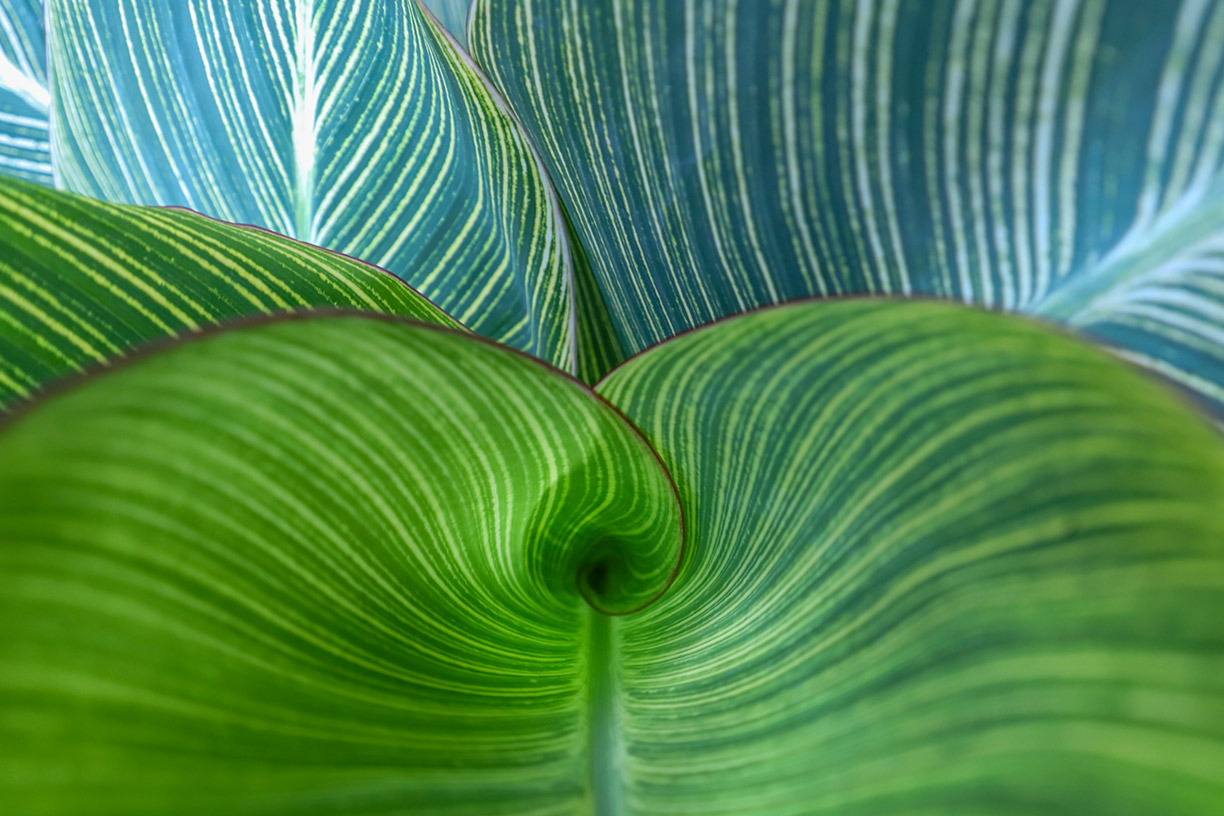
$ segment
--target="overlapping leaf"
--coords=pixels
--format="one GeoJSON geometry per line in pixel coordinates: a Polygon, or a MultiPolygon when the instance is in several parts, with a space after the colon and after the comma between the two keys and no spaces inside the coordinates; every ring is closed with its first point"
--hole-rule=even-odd
{"type": "Polygon", "coordinates": [[[599,570],[582,585],[597,605],[619,612],[653,599],[673,573],[680,546],[679,506],[667,476],[641,437],[584,387],[525,357],[454,332],[350,316],[303,319],[223,332],[120,366],[16,419],[0,436],[0,788],[7,813],[19,814],[405,813],[551,814],[589,811],[592,731],[588,715],[590,609],[581,600],[574,581],[582,566],[599,570]]]}
{"type": "Polygon", "coordinates": [[[49,96],[46,79],[45,47],[42,22],[42,0],[0,0],[0,175],[7,175],[47,184],[53,180],[50,150],[49,115],[49,96]]]}
{"type": "Polygon", "coordinates": [[[141,0],[48,0],[48,29],[56,172],[66,188],[110,201],[184,206],[227,221],[252,224],[360,258],[399,275],[472,329],[567,367],[573,356],[569,258],[559,214],[534,152],[513,120],[460,49],[440,31],[414,0],[203,0],[189,3],[141,0]]]}
{"type": "Polygon", "coordinates": [[[237,317],[330,306],[349,307],[398,315],[454,327],[456,322],[401,281],[379,269],[327,251],[258,230],[220,223],[189,212],[107,204],[17,181],[0,179],[0,392],[0,408],[65,375],[122,356],[142,342],[191,333],[237,317]]]}
{"type": "MultiPolygon", "coordinates": [[[[789,306],[736,319],[645,351],[598,386],[643,431],[677,481],[692,545],[671,593],[641,610],[672,578],[682,532],[671,484],[644,441],[606,405],[555,371],[455,332],[349,316],[278,322],[221,333],[124,364],[14,420],[0,432],[0,799],[20,813],[837,813],[1205,813],[1224,808],[1224,517],[1224,451],[1215,432],[1149,381],[1068,338],[1014,319],[946,305],[849,302],[789,306]]],[[[1140,0],[926,0],[884,3],[720,0],[477,0],[473,45],[538,138],[569,212],[556,210],[529,147],[455,47],[411,3],[50,1],[58,169],[74,186],[117,199],[182,203],[329,244],[396,267],[483,330],[567,365],[578,320],[582,369],[590,375],[657,340],[731,311],[810,294],[927,294],[1053,317],[1106,340],[1206,398],[1223,405],[1224,39],[1224,7],[1182,0],[1152,18],[1140,0]],[[577,237],[578,310],[570,312],[566,230],[577,237]]],[[[11,182],[0,184],[2,401],[152,337],[184,334],[235,316],[333,303],[448,322],[448,317],[380,270],[294,242],[180,212],[100,205],[11,182]]],[[[31,3],[0,0],[0,47],[34,102],[42,85],[31,3]]],[[[0,163],[13,172],[10,131],[0,130],[0,163]]]]}
{"type": "Polygon", "coordinates": [[[944,305],[857,302],[779,307],[669,341],[622,366],[597,388],[642,429],[678,482],[692,544],[676,585],[655,606],[618,621],[615,684],[621,691],[615,813],[668,814],[1215,814],[1224,806],[1224,518],[1224,448],[1214,431],[1152,384],[1088,347],[1017,320],[944,305]]]}
{"type": "Polygon", "coordinates": [[[1224,408],[1224,286],[1221,259],[1224,223],[1224,4],[1191,0],[926,0],[866,3],[855,0],[665,0],[476,0],[471,50],[508,98],[541,151],[592,265],[594,285],[579,292],[580,309],[605,313],[621,357],[688,328],[747,308],[806,296],[856,293],[925,294],[1058,318],[1120,347],[1224,408]]]}
{"type": "Polygon", "coordinates": [[[676,339],[631,360],[597,388],[641,427],[676,479],[690,545],[674,585],[653,604],[615,619],[583,609],[578,586],[601,608],[630,613],[668,585],[681,545],[679,509],[666,474],[639,435],[581,386],[530,360],[454,332],[350,316],[303,319],[223,332],[122,366],[44,402],[0,433],[0,790],[17,813],[634,813],[1216,813],[1223,801],[1224,583],[1224,452],[1214,431],[1153,383],[1081,343],[1012,318],[943,305],[847,302],[794,305],[735,319],[676,339]]]}

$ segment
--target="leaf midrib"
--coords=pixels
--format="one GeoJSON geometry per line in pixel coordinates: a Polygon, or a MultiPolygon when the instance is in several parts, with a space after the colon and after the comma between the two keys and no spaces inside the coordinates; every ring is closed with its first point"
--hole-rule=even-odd
{"type": "Polygon", "coordinates": [[[1097,303],[1124,290],[1127,285],[1183,254],[1198,249],[1213,236],[1218,225],[1220,212],[1224,210],[1224,191],[1220,191],[1191,210],[1168,217],[1148,231],[1127,235],[1103,258],[1030,306],[1030,312],[1075,325],[1097,303]]]}
{"type": "Polygon", "coordinates": [[[614,654],[615,650],[613,617],[588,607],[587,645],[588,721],[589,780],[593,816],[617,816],[624,812],[622,797],[621,774],[623,751],[620,736],[620,720],[614,672],[614,654]]]}
{"type": "Polygon", "coordinates": [[[316,149],[317,94],[315,57],[314,0],[297,0],[295,7],[296,51],[292,121],[292,138],[294,165],[294,185],[293,194],[295,238],[314,243],[313,219],[314,215],[313,188],[314,161],[316,149]]]}

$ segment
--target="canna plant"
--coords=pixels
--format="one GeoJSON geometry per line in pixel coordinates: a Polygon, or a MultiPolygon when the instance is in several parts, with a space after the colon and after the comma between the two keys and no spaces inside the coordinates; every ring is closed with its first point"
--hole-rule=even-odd
{"type": "Polygon", "coordinates": [[[0,0],[0,663],[0,803],[12,814],[1051,814],[1217,814],[1224,808],[1224,446],[1217,423],[1224,405],[1224,4],[1195,0],[473,0],[18,0],[0,0]]]}

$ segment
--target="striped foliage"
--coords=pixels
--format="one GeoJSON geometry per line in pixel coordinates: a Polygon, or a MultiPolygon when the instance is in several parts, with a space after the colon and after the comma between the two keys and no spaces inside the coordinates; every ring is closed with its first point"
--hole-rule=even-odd
{"type": "Polygon", "coordinates": [[[679,507],[667,476],[641,437],[588,389],[529,358],[454,332],[363,317],[341,316],[282,321],[215,334],[115,368],[19,417],[0,434],[0,792],[6,814],[76,814],[552,814],[590,812],[590,609],[580,598],[574,580],[582,565],[601,566],[601,578],[585,583],[595,603],[615,611],[641,606],[667,585],[680,549],[679,507]]]}
{"type": "Polygon", "coordinates": [[[620,688],[618,740],[608,748],[620,769],[606,814],[1218,814],[1224,809],[1224,462],[1224,448],[1214,431],[1154,385],[1095,350],[1026,322],[948,305],[849,301],[769,309],[671,340],[626,363],[596,388],[641,428],[678,481],[691,544],[677,583],[656,605],[617,622],[612,686],[620,688]]]}
{"type": "Polygon", "coordinates": [[[53,179],[50,151],[49,120],[49,96],[47,88],[45,50],[42,20],[42,0],[0,0],[0,173],[49,185],[53,179]]]}
{"type": "Polygon", "coordinates": [[[29,814],[710,814],[1216,814],[1224,803],[1224,516],[1224,448],[1214,430],[1141,375],[1072,339],[1020,320],[949,305],[853,301],[791,305],[744,316],[669,341],[631,360],[597,386],[647,437],[579,383],[527,357],[450,330],[356,315],[301,317],[223,331],[112,367],[0,427],[0,799],[18,816],[29,814]]]}
{"type": "MultiPolygon", "coordinates": [[[[931,295],[1053,318],[1106,340],[1224,409],[1224,4],[1207,0],[569,0],[476,0],[471,50],[510,102],[542,154],[594,272],[578,294],[580,313],[603,314],[619,357],[717,317],[803,296],[873,293],[931,295]]],[[[609,352],[586,349],[596,369],[609,352]]]]}
{"type": "Polygon", "coordinates": [[[472,329],[568,368],[573,358],[569,255],[556,203],[533,149],[482,75],[414,0],[47,0],[47,26],[54,157],[58,177],[67,189],[115,202],[184,206],[227,221],[256,225],[363,259],[399,275],[472,329]]]}
{"type": "Polygon", "coordinates": [[[232,318],[328,306],[347,307],[406,316],[432,323],[457,327],[455,321],[401,281],[379,269],[328,251],[254,229],[229,225],[184,211],[107,204],[11,179],[0,179],[0,368],[0,408],[26,396],[59,377],[122,355],[140,343],[194,332],[232,318]]]}

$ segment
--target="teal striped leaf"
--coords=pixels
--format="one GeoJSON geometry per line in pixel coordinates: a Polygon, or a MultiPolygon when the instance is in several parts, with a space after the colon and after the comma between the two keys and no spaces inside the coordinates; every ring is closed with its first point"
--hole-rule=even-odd
{"type": "Polygon", "coordinates": [[[471,51],[508,99],[542,154],[592,266],[590,284],[579,277],[579,312],[604,310],[618,358],[715,318],[794,298],[856,294],[931,295],[1059,320],[1118,347],[1224,410],[1224,39],[1224,4],[1207,0],[886,0],[707,0],[476,0],[471,51]]]}
{"type": "Polygon", "coordinates": [[[621,771],[607,814],[735,814],[1217,814],[1224,804],[1224,548],[1224,445],[1215,431],[1158,387],[1099,352],[1030,323],[952,305],[857,301],[772,308],[671,340],[628,362],[596,388],[643,430],[675,477],[686,515],[691,545],[677,581],[657,604],[616,622],[613,686],[623,690],[616,712],[620,737],[609,749],[621,771]]]}
{"type": "Polygon", "coordinates": [[[413,0],[204,0],[188,3],[154,0],[48,0],[48,32],[56,171],[69,190],[115,202],[184,206],[227,221],[256,225],[365,260],[397,274],[472,329],[568,368],[573,362],[570,262],[560,214],[538,159],[511,115],[466,55],[413,0]]]}
{"type": "Polygon", "coordinates": [[[576,575],[597,566],[606,580],[581,584],[595,605],[619,612],[657,596],[674,571],[680,548],[679,506],[667,476],[640,435],[586,388],[529,358],[449,330],[342,315],[283,321],[222,332],[119,366],[11,421],[0,437],[0,790],[8,814],[335,814],[339,813],[546,814],[590,812],[589,630],[597,614],[580,598],[576,575]]]}
{"type": "Polygon", "coordinates": [[[353,259],[259,230],[225,224],[185,211],[108,204],[18,181],[0,178],[0,381],[0,409],[68,374],[111,361],[144,342],[190,334],[234,318],[322,307],[346,307],[405,316],[434,324],[459,326],[454,320],[391,274],[353,259]]]}
{"type": "Polygon", "coordinates": [[[53,179],[50,144],[49,111],[50,98],[47,86],[42,0],[0,0],[0,174],[51,185],[53,179]]]}

